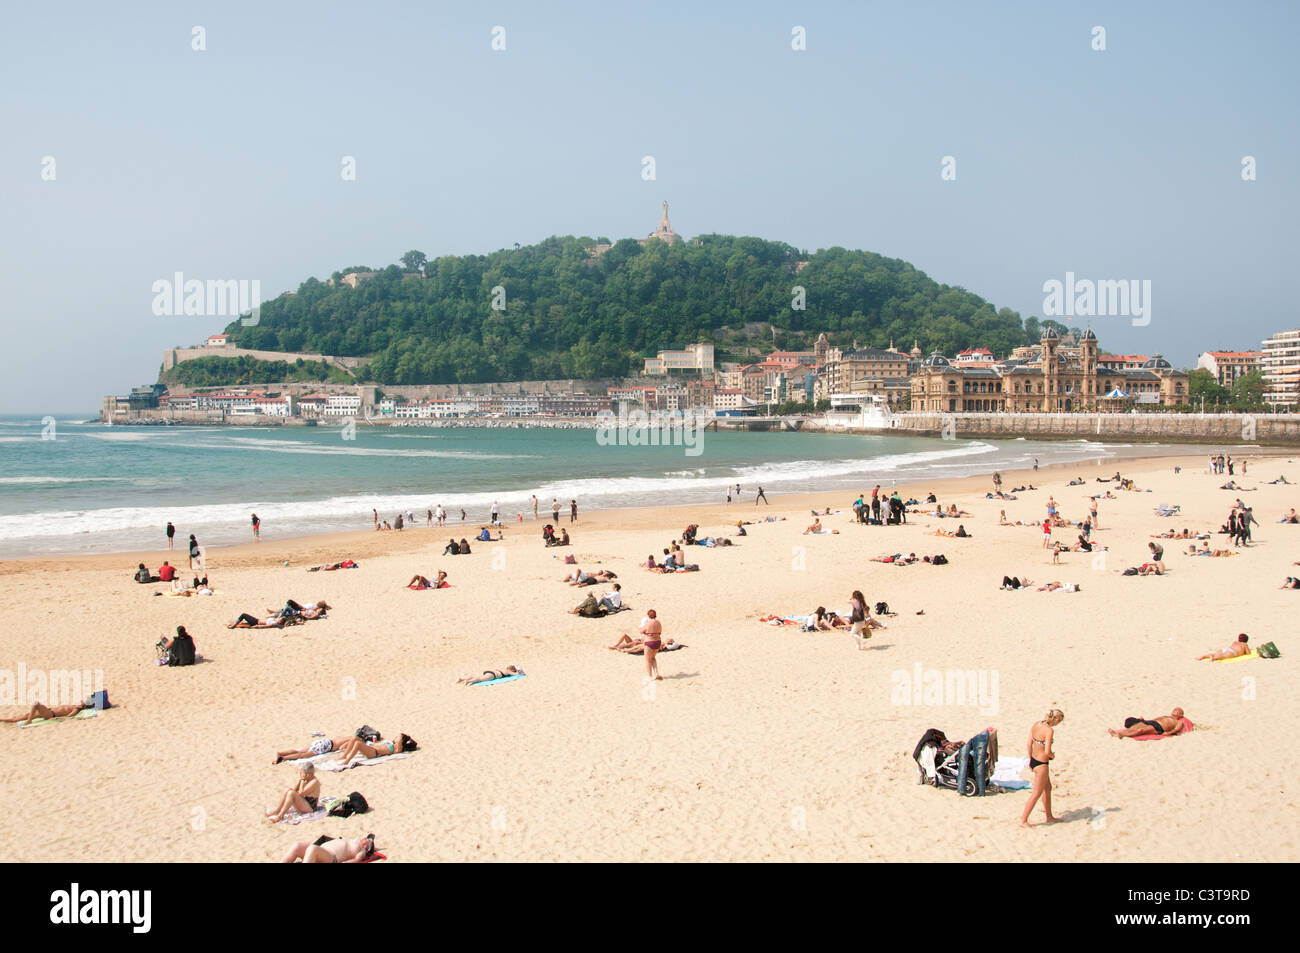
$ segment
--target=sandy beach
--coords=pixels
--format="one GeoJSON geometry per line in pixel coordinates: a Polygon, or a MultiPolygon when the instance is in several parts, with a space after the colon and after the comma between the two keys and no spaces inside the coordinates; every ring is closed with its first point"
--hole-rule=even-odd
{"type": "MultiPolygon", "coordinates": [[[[986,499],[988,476],[900,486],[903,497],[935,495],[974,514],[960,521],[913,514],[902,528],[854,525],[851,495],[777,496],[755,506],[750,485],[738,504],[579,513],[570,550],[543,548],[539,522],[506,523],[503,542],[474,543],[471,556],[440,556],[448,537],[472,536],[480,524],[285,539],[294,528],[264,525],[262,542],[209,552],[212,597],[173,598],[131,580],[137,562],[186,564],[184,551],[0,562],[1,668],[101,670],[113,707],[94,718],[24,728],[0,724],[10,756],[2,787],[12,807],[0,823],[6,861],[276,861],[293,842],[372,832],[390,862],[445,860],[705,861],[1298,861],[1300,840],[1284,758],[1272,736],[1296,721],[1292,640],[1300,592],[1278,589],[1300,558],[1300,527],[1276,521],[1300,500],[1300,487],[1266,483],[1282,474],[1300,483],[1293,457],[1252,452],[1242,493],[1222,490],[1202,455],[1080,465],[1002,474],[1004,489],[1034,483],[1013,502],[986,499]],[[911,749],[930,726],[959,739],[996,726],[1003,755],[1025,756],[1029,726],[1053,707],[1064,710],[1051,769],[1058,824],[1018,828],[1026,791],[969,798],[918,784],[911,749]],[[275,750],[309,744],[313,729],[344,737],[363,724],[419,741],[414,757],[320,776],[325,796],[361,791],[374,809],[366,816],[271,825],[263,814],[297,778],[293,766],[272,766],[275,750]],[[1185,557],[1186,541],[1164,540],[1167,576],[1130,578],[1120,571],[1144,563],[1151,534],[1187,527],[1228,548],[1218,529],[1240,496],[1259,519],[1251,546],[1228,558],[1185,557]],[[897,612],[861,652],[849,635],[762,624],[758,616],[846,608],[853,589],[897,612]],[[1054,566],[1039,529],[1051,494],[1067,519],[1083,519],[1089,494],[1106,492],[1095,537],[1106,554],[1065,553],[1054,566]],[[567,614],[588,592],[561,583],[568,551],[582,569],[614,569],[632,611],[597,620],[567,614]],[[700,572],[657,576],[640,567],[694,522],[704,535],[734,535],[736,520],[767,517],[731,547],[686,549],[700,572]],[[664,681],[647,684],[643,660],[606,649],[653,607],[683,650],[659,655],[664,681]],[[924,703],[899,687],[929,670],[975,670],[990,691],[963,704],[924,703]],[[239,612],[261,615],[288,600],[329,602],[328,619],[282,630],[227,630],[239,612]],[[1162,716],[1177,704],[1197,726],[1191,734],[1147,744],[1109,737],[1126,716],[1162,716]],[[1243,633],[1281,648],[1283,658],[1225,664],[1194,661],[1243,633]],[[184,670],[156,666],[154,643],[185,624],[206,660],[184,670]],[[1003,574],[1080,584],[1079,592],[1000,591],[1003,574]],[[459,687],[457,676],[519,664],[528,676],[502,685],[459,687]],[[883,564],[869,558],[894,552],[947,555],[948,566],[883,564]],[[405,582],[446,569],[452,589],[411,592],[405,582]],[[804,535],[813,508],[839,511],[821,518],[830,535],[804,535]],[[351,558],[360,569],[308,574],[306,567],[351,558]],[[1094,482],[1120,469],[1140,491],[1094,482]],[[1153,515],[1160,502],[1182,507],[1173,519],[1153,515]],[[999,526],[999,510],[1035,526],[999,526]],[[937,537],[963,523],[971,539],[937,537]]],[[[1077,532],[1058,528],[1054,538],[1073,544],[1077,532]]]]}

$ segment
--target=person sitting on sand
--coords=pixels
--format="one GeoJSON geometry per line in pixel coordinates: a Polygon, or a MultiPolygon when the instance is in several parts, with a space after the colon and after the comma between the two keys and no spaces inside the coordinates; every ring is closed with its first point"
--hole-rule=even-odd
{"type": "Polygon", "coordinates": [[[308,814],[317,810],[320,792],[320,783],[315,773],[315,767],[311,762],[299,767],[299,778],[295,785],[285,792],[278,806],[267,810],[266,814],[269,821],[273,823],[279,823],[291,809],[301,814],[308,814]]]}
{"type": "Polygon", "coordinates": [[[651,554],[648,558],[644,568],[651,570],[658,571],[661,567],[656,562],[654,554],[651,554]]]}
{"type": "Polygon", "coordinates": [[[1292,508],[1277,522],[1288,524],[1295,524],[1300,523],[1300,517],[1298,517],[1294,508],[1292,508]]]}
{"type": "Polygon", "coordinates": [[[480,674],[463,676],[457,680],[457,684],[468,685],[492,681],[516,675],[525,675],[524,671],[516,665],[510,665],[502,670],[487,670],[480,674]]]}
{"type": "Polygon", "coordinates": [[[814,534],[820,534],[823,530],[822,525],[819,518],[815,518],[813,523],[806,528],[803,532],[803,535],[814,534]]]}
{"type": "Polygon", "coordinates": [[[140,563],[136,572],[134,578],[137,583],[148,583],[161,581],[160,577],[152,575],[147,568],[144,563],[140,563]]]}
{"type": "Polygon", "coordinates": [[[1278,588],[1285,589],[1300,589],[1300,578],[1292,577],[1286,577],[1285,583],[1278,588]]]}
{"type": "Polygon", "coordinates": [[[1244,633],[1239,635],[1234,643],[1220,650],[1207,653],[1197,657],[1197,660],[1210,660],[1214,661],[1223,660],[1244,656],[1249,654],[1248,636],[1244,633]]]}
{"type": "Polygon", "coordinates": [[[958,509],[954,503],[948,507],[947,516],[950,518],[960,518],[969,517],[973,514],[963,509],[958,509]]]}
{"type": "Polygon", "coordinates": [[[418,574],[412,577],[411,581],[407,584],[407,588],[418,590],[450,588],[445,571],[439,570],[437,573],[436,579],[432,584],[426,577],[418,574]]]}
{"type": "Polygon", "coordinates": [[[450,539],[446,547],[444,548],[443,555],[459,555],[459,545],[454,539],[450,539]]]}
{"type": "Polygon", "coordinates": [[[332,739],[322,737],[315,740],[305,749],[292,749],[278,752],[272,765],[277,765],[286,761],[292,761],[316,757],[340,750],[349,741],[352,736],[342,738],[332,739]]]}
{"type": "Polygon", "coordinates": [[[320,843],[312,844],[301,842],[294,844],[282,859],[281,863],[363,863],[375,854],[374,835],[369,834],[362,838],[348,839],[325,837],[320,843]]]}
{"type": "Polygon", "coordinates": [[[611,613],[618,611],[622,608],[621,584],[614,583],[611,590],[604,594],[597,603],[611,613]]]}
{"type": "Polygon", "coordinates": [[[584,617],[593,618],[601,617],[607,614],[607,610],[599,604],[594,593],[589,593],[585,600],[579,605],[573,609],[569,610],[571,614],[579,615],[584,617]]]}
{"type": "Polygon", "coordinates": [[[567,528],[562,528],[560,536],[557,545],[562,546],[571,546],[571,540],[567,528]]]}
{"type": "Polygon", "coordinates": [[[468,542],[465,538],[462,538],[458,546],[457,554],[462,555],[470,554],[471,552],[470,546],[468,542]]]}
{"type": "Polygon", "coordinates": [[[337,749],[344,764],[348,765],[355,758],[360,757],[369,760],[405,752],[412,752],[418,749],[417,743],[407,735],[399,733],[399,737],[395,740],[379,741],[372,745],[360,738],[353,736],[337,749]]]}
{"type": "Polygon", "coordinates": [[[1107,729],[1110,735],[1117,738],[1134,737],[1145,735],[1177,735],[1184,732],[1184,711],[1180,708],[1175,706],[1170,715],[1161,716],[1151,719],[1127,718],[1124,723],[1125,727],[1121,730],[1107,729]]]}
{"type": "Polygon", "coordinates": [[[89,700],[78,704],[55,706],[47,706],[39,702],[34,703],[27,715],[17,717],[0,719],[0,723],[20,723],[25,722],[29,724],[36,719],[44,719],[48,720],[73,717],[81,711],[95,707],[89,700]]]}
{"type": "Polygon", "coordinates": [[[1086,539],[1083,535],[1078,535],[1076,544],[1070,547],[1071,551],[1080,552],[1092,552],[1093,548],[1093,544],[1086,539]]]}

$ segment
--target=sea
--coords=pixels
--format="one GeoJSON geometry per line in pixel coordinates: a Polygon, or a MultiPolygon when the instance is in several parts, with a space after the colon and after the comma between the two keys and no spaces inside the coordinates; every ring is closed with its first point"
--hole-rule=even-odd
{"type": "Polygon", "coordinates": [[[372,509],[389,521],[410,510],[424,526],[427,510],[441,504],[455,524],[464,509],[470,522],[484,522],[494,500],[506,520],[531,515],[531,496],[536,495],[545,516],[554,497],[567,514],[569,499],[576,499],[581,513],[614,508],[725,502],[728,487],[741,486],[735,504],[752,506],[760,485],[774,502],[783,494],[825,492],[827,506],[843,507],[878,483],[925,492],[924,481],[1067,462],[1155,455],[1160,446],[1071,441],[975,440],[785,432],[708,432],[695,434],[695,444],[636,445],[603,439],[592,429],[357,427],[354,434],[337,427],[114,426],[48,417],[0,416],[0,558],[162,549],[166,522],[174,523],[180,545],[193,532],[203,546],[249,541],[251,514],[260,516],[263,540],[372,528],[372,509]]]}

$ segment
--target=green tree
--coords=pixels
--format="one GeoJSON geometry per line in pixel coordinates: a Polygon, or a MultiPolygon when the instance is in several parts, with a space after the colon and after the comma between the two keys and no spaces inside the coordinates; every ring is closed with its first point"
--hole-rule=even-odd
{"type": "Polygon", "coordinates": [[[416,250],[406,252],[399,260],[407,272],[418,271],[423,272],[427,262],[427,258],[425,254],[416,250]]]}

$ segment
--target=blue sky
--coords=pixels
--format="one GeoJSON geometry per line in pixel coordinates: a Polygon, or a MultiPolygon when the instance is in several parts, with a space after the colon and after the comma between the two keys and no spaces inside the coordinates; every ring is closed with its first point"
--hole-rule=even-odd
{"type": "Polygon", "coordinates": [[[179,271],[199,279],[260,279],[264,298],[351,264],[385,265],[413,247],[432,255],[480,253],[557,234],[641,236],[653,229],[665,198],[677,232],[750,234],[814,250],[839,244],[909,260],[934,277],[1026,314],[1042,314],[1044,282],[1072,271],[1082,278],[1151,280],[1151,324],[1140,328],[1117,316],[1093,320],[1104,349],[1163,354],[1186,366],[1203,350],[1251,348],[1273,331],[1300,325],[1290,286],[1297,256],[1297,5],[1282,2],[1206,3],[682,3],[578,3],[173,3],[24,5],[10,10],[1,40],[0,248],[9,267],[0,320],[5,356],[0,413],[95,412],[100,395],[156,379],[163,347],[195,343],[227,323],[223,317],[155,317],[151,283],[179,271]],[[942,157],[956,157],[956,180],[940,179],[942,157]],[[1242,157],[1256,159],[1257,180],[1242,181],[1242,157]],[[656,180],[642,180],[642,156],[655,156],[656,180]],[[343,156],[356,157],[356,181],[341,178],[343,156]],[[805,27],[807,50],[791,50],[793,27],[805,27]],[[1106,50],[1092,50],[1094,26],[1106,28],[1106,50]],[[204,27],[206,50],[192,50],[192,27],[204,27]],[[505,27],[505,51],[490,48],[496,25],[505,27]],[[54,158],[54,180],[41,179],[44,157],[54,158]]]}

